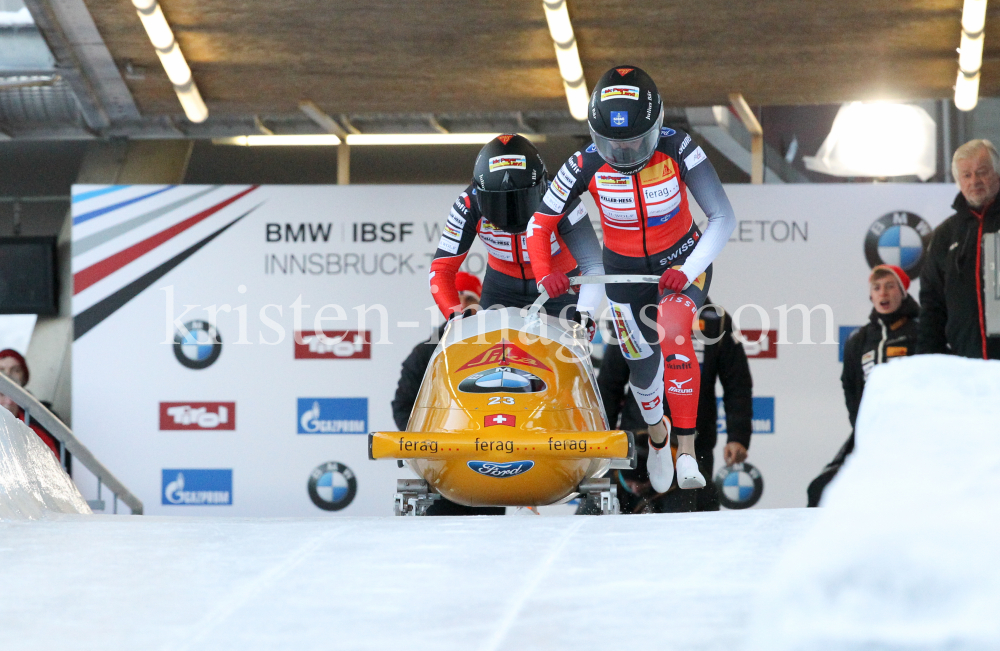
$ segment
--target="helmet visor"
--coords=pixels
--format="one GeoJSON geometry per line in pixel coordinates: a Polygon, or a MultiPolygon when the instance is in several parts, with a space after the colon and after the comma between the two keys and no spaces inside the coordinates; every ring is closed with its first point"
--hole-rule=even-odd
{"type": "Polygon", "coordinates": [[[591,127],[590,132],[595,146],[600,156],[612,166],[629,167],[645,162],[651,157],[658,143],[663,119],[663,107],[653,125],[648,131],[639,136],[624,140],[605,137],[599,134],[591,127]]]}
{"type": "Polygon", "coordinates": [[[476,194],[481,214],[492,224],[505,231],[515,233],[522,232],[526,229],[528,222],[537,209],[547,186],[543,177],[542,182],[534,186],[528,188],[504,191],[486,191],[478,188],[476,194]]]}

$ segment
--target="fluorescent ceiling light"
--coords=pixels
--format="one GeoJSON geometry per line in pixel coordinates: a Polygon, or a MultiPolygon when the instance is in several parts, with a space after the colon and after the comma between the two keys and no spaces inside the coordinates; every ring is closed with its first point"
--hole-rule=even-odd
{"type": "Polygon", "coordinates": [[[567,0],[543,1],[543,5],[565,91],[570,112],[573,118],[581,121],[587,119],[587,108],[590,97],[586,85],[584,73],[567,7],[567,0]]]}
{"type": "Polygon", "coordinates": [[[959,50],[959,69],[955,89],[954,101],[957,108],[963,111],[970,111],[977,105],[984,40],[984,34],[987,4],[987,0],[965,0],[963,8],[961,43],[959,50]]]}
{"type": "Polygon", "coordinates": [[[132,0],[141,21],[167,75],[173,85],[179,101],[188,119],[197,124],[208,118],[208,110],[194,82],[191,71],[162,12],[157,0],[132,0]]]}
{"type": "Polygon", "coordinates": [[[815,157],[804,157],[804,163],[808,169],[840,177],[873,177],[877,178],[914,175],[925,181],[936,174],[936,124],[926,111],[918,106],[887,103],[865,103],[855,102],[841,107],[833,123],[831,130],[815,157]]]}
{"type": "Polygon", "coordinates": [[[963,8],[962,21],[962,29],[970,34],[974,35],[984,31],[987,6],[987,0],[965,0],[963,8]]]}
{"type": "Polygon", "coordinates": [[[980,77],[979,72],[972,76],[967,76],[959,69],[956,82],[954,100],[956,106],[959,110],[966,111],[970,111],[975,108],[978,102],[978,96],[980,77]]]}
{"type": "MultiPolygon", "coordinates": [[[[348,145],[355,146],[444,145],[457,145],[484,144],[501,134],[493,133],[451,133],[445,134],[432,133],[428,134],[347,134],[346,141],[348,145]]],[[[304,134],[302,135],[252,135],[213,139],[213,144],[248,146],[333,146],[341,144],[341,139],[333,134],[304,134]]],[[[528,139],[537,142],[545,142],[545,136],[538,134],[522,134],[528,139]]]]}

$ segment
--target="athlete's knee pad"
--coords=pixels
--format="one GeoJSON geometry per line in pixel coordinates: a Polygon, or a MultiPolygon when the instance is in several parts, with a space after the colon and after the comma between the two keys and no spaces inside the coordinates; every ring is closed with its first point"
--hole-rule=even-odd
{"type": "Polygon", "coordinates": [[[631,392],[639,407],[644,420],[649,426],[660,422],[664,414],[663,404],[664,386],[663,380],[664,368],[664,361],[662,356],[657,355],[658,366],[649,385],[644,387],[639,387],[630,379],[629,383],[631,392]]]}

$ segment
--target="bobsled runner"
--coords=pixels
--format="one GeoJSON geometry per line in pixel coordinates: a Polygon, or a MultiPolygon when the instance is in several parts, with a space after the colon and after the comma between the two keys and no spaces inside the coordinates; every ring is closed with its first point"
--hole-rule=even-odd
{"type": "MultiPolygon", "coordinates": [[[[631,434],[620,430],[609,430],[590,357],[587,332],[581,325],[538,311],[547,298],[544,293],[527,311],[513,308],[486,310],[449,322],[427,368],[406,431],[369,433],[369,458],[404,461],[420,479],[398,479],[394,510],[397,515],[422,515],[439,495],[465,506],[540,506],[566,502],[581,493],[595,497],[602,513],[618,513],[618,502],[609,479],[603,477],[610,468],[634,468],[635,450],[631,434]]],[[[655,276],[591,276],[570,279],[573,285],[606,282],[658,282],[655,276]]]]}

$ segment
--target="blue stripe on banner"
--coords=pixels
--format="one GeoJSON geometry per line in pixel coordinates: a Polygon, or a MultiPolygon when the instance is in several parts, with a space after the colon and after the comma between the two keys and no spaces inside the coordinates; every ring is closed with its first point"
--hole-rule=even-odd
{"type": "Polygon", "coordinates": [[[72,195],[72,202],[75,203],[106,194],[131,186],[128,185],[115,185],[99,189],[72,195]]]}
{"type": "Polygon", "coordinates": [[[73,218],[73,225],[77,225],[97,217],[161,193],[173,188],[177,186],[172,185],[152,192],[148,194],[137,197],[109,206],[80,215],[73,218]]]}

